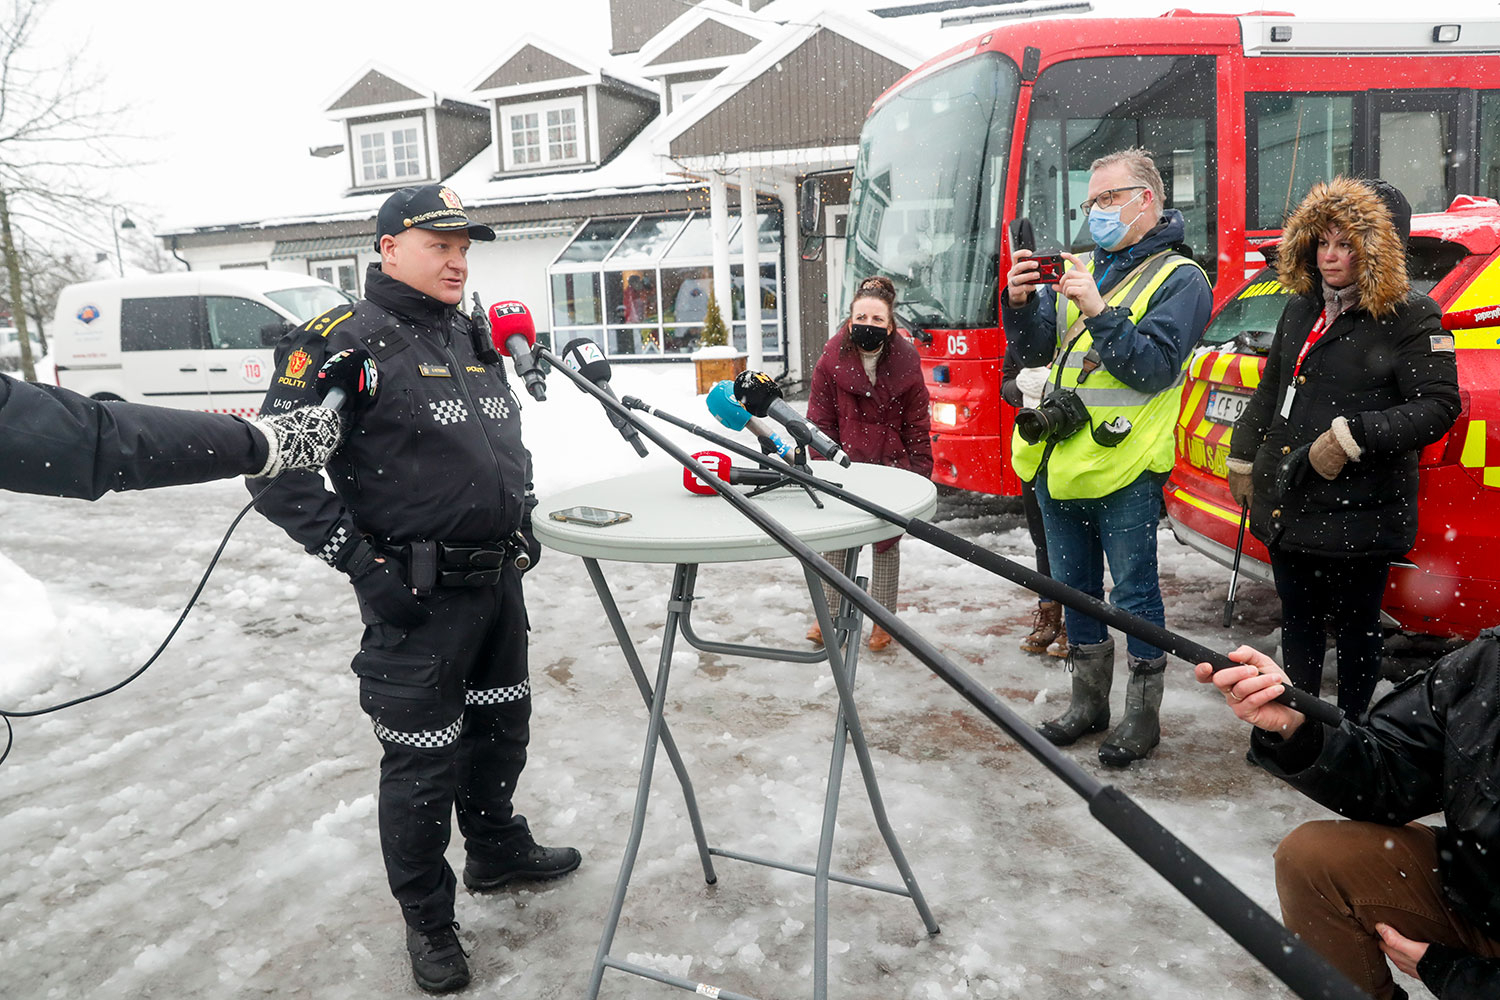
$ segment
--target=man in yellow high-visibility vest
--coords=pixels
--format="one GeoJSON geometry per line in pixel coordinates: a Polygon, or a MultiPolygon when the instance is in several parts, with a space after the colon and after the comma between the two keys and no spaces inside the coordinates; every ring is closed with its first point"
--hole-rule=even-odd
{"type": "MultiPolygon", "coordinates": [[[[1148,152],[1129,148],[1093,162],[1087,198],[1082,205],[1096,248],[1088,260],[1064,253],[1068,265],[1053,288],[1039,283],[1038,264],[1029,250],[1017,249],[1008,277],[1001,318],[1009,343],[1025,366],[1053,364],[1053,374],[1040,406],[1018,413],[1012,463],[1022,478],[1033,482],[1045,525],[1051,574],[1057,580],[1102,599],[1105,561],[1113,579],[1110,602],[1159,625],[1165,623],[1157,569],[1156,535],[1162,487],[1173,462],[1173,436],[1183,371],[1209,319],[1213,296],[1206,275],[1183,244],[1184,222],[1180,212],[1164,208],[1164,183],[1148,152]]],[[[1058,746],[1109,727],[1115,646],[1103,622],[1068,608],[1069,659],[1073,668],[1070,706],[1060,717],[1042,724],[1038,731],[1058,746]]],[[[1148,755],[1157,744],[1166,659],[1162,650],[1132,636],[1128,641],[1129,681],[1124,718],[1099,748],[1101,762],[1121,767],[1148,755]]]]}

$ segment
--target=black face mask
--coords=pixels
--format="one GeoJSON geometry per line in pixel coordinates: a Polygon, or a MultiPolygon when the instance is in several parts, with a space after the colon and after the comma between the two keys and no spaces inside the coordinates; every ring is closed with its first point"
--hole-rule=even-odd
{"type": "Polygon", "coordinates": [[[871,352],[881,349],[885,344],[888,334],[887,328],[875,325],[854,323],[850,327],[850,334],[853,341],[860,350],[871,352]]]}

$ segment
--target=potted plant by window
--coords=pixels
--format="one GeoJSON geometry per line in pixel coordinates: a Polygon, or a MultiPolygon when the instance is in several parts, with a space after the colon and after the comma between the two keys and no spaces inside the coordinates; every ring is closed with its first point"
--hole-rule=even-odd
{"type": "Polygon", "coordinates": [[[729,331],[724,321],[715,298],[711,292],[708,299],[704,324],[699,338],[700,346],[692,355],[696,372],[697,394],[702,395],[708,393],[714,384],[722,380],[734,378],[737,374],[746,370],[746,355],[729,345],[729,331]]]}

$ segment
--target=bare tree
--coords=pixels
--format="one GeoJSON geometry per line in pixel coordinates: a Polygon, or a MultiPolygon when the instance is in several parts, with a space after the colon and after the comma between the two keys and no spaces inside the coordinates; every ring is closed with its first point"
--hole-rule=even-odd
{"type": "Polygon", "coordinates": [[[54,250],[38,247],[33,243],[27,243],[21,250],[24,283],[23,292],[24,311],[36,321],[39,344],[44,355],[49,351],[45,325],[54,314],[59,295],[66,286],[93,278],[94,267],[89,263],[89,253],[72,249],[54,250]]]}
{"type": "MultiPolygon", "coordinates": [[[[81,53],[75,51],[62,61],[38,51],[36,33],[50,0],[10,0],[9,17],[0,16],[0,248],[8,278],[8,300],[25,304],[22,254],[18,248],[17,227],[24,223],[55,231],[73,231],[69,220],[108,202],[94,193],[103,187],[102,170],[121,165],[111,146],[120,136],[109,125],[122,111],[99,102],[100,85],[77,72],[81,53]]],[[[28,380],[36,380],[25,308],[13,309],[20,339],[22,376],[28,380]]]]}

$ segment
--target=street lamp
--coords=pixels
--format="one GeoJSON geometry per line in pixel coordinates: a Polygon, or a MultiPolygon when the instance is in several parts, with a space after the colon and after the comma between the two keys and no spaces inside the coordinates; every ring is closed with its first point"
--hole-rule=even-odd
{"type": "Polygon", "coordinates": [[[121,253],[119,234],[119,230],[131,230],[136,228],[136,224],[131,220],[126,209],[121,206],[111,206],[111,223],[116,253],[115,254],[118,274],[123,278],[123,260],[121,253]],[[115,217],[116,210],[124,215],[123,219],[116,226],[115,217]]]}

